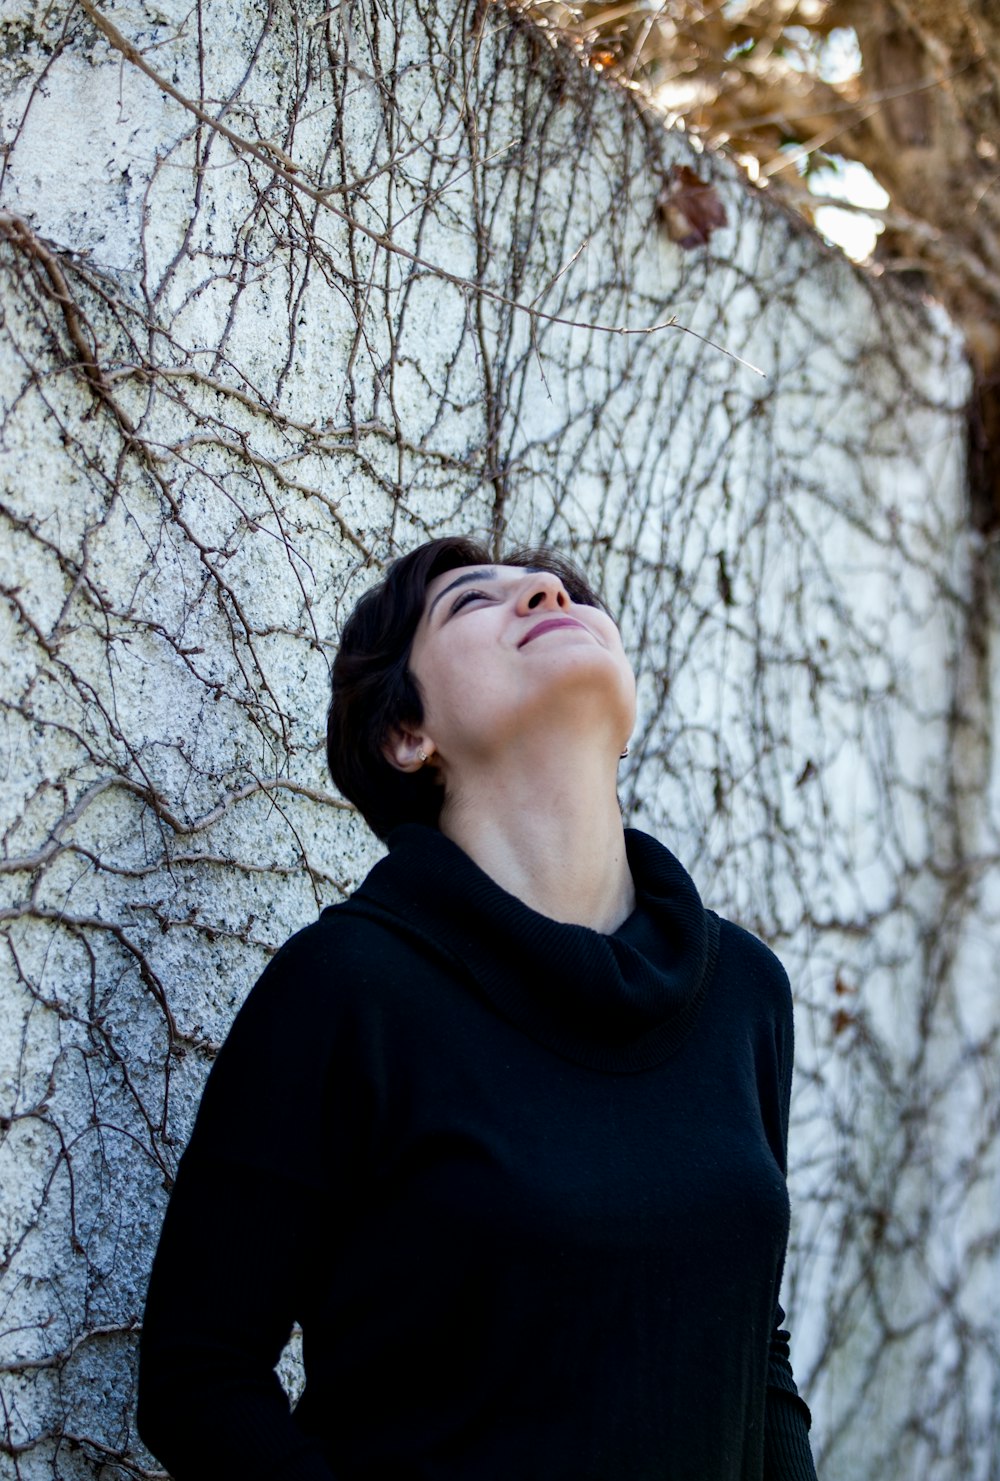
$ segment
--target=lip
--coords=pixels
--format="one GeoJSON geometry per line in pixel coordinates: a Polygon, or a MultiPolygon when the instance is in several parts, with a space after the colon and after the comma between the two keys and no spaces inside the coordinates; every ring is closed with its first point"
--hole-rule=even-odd
{"type": "Polygon", "coordinates": [[[569,616],[559,616],[540,621],[533,626],[517,645],[519,649],[542,633],[560,627],[571,626],[587,630],[584,624],[569,616]]]}

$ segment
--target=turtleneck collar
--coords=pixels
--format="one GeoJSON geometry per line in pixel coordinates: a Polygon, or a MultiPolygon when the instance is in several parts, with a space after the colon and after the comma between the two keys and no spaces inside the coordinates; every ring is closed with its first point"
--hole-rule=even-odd
{"type": "Polygon", "coordinates": [[[661,1062],[679,1047],[693,1025],[714,970],[718,944],[718,919],[704,909],[692,879],[669,851],[642,832],[625,830],[627,856],[636,891],[636,910],[612,936],[582,926],[559,923],[531,909],[494,882],[459,847],[433,828],[406,824],[389,835],[389,854],[376,865],[350,901],[337,909],[392,916],[392,924],[462,964],[479,989],[507,1019],[554,1052],[591,1068],[613,1072],[641,1071],[661,1062]]]}

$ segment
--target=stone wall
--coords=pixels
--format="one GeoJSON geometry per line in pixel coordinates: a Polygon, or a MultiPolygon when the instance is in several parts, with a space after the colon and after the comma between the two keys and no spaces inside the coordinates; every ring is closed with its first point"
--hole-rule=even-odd
{"type": "Polygon", "coordinates": [[[344,612],[393,555],[438,532],[565,546],[603,583],[639,669],[640,718],[621,794],[630,819],[656,832],[688,863],[706,900],[771,940],[796,985],[799,1045],[791,1172],[795,1219],[786,1286],[797,1374],[815,1412],[814,1442],[824,1481],[996,1479],[998,1182],[997,780],[992,767],[990,553],[970,542],[963,489],[964,360],[943,316],[855,269],[741,179],[500,7],[436,8],[429,0],[223,4],[9,0],[0,23],[4,151],[0,165],[3,867],[0,1044],[0,1477],[156,1475],[134,1434],[134,1358],[146,1276],[168,1189],[212,1056],[267,955],[292,930],[350,890],[378,852],[357,816],[329,791],[321,745],[329,663],[344,612]],[[671,242],[656,204],[676,164],[715,184],[729,221],[697,249],[671,242]]]}

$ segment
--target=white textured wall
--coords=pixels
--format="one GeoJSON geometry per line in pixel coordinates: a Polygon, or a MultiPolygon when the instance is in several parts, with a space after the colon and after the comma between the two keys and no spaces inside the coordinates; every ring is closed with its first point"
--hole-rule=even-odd
{"type": "Polygon", "coordinates": [[[997,835],[1000,783],[992,768],[989,558],[966,534],[960,407],[968,385],[957,342],[939,315],[860,275],[790,219],[503,12],[419,3],[123,4],[108,10],[125,51],[70,0],[8,0],[0,21],[2,334],[0,340],[3,822],[0,1132],[0,1477],[145,1476],[132,1418],[135,1332],[164,1197],[214,1051],[270,949],[359,879],[375,852],[356,816],[329,793],[320,749],[330,657],[342,614],[388,558],[431,534],[460,531],[568,546],[604,582],[637,659],[642,711],[625,781],[628,810],[686,859],[708,901],[771,939],[791,970],[800,1012],[793,1179],[797,1224],[787,1283],[798,1373],[812,1405],[823,1481],[983,1481],[996,1477],[998,1185],[997,835]],[[715,180],[730,218],[706,248],[686,253],[662,235],[654,202],[673,161],[715,180]]]}

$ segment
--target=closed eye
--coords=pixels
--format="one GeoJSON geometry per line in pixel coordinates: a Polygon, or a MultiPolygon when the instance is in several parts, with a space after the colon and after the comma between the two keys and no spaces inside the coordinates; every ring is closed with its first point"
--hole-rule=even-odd
{"type": "Polygon", "coordinates": [[[488,593],[473,589],[465,591],[458,596],[451,607],[450,612],[453,615],[470,602],[477,600],[489,600],[488,593]]]}

